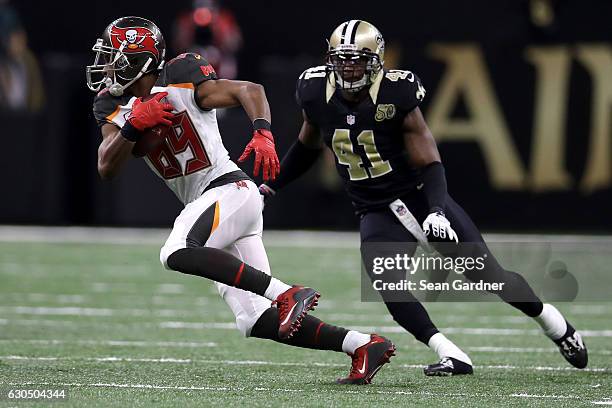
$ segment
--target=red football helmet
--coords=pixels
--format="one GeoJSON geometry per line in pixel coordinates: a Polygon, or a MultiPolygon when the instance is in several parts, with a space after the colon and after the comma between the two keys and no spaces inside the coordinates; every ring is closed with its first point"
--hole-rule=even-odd
{"type": "Polygon", "coordinates": [[[115,96],[121,96],[126,89],[143,75],[159,70],[163,67],[166,48],[165,41],[159,28],[152,22],[143,18],[131,16],[120,18],[112,22],[105,30],[102,37],[98,39],[92,49],[96,54],[94,63],[86,67],[87,85],[93,91],[97,92],[104,86],[108,88],[111,94],[115,96]]]}

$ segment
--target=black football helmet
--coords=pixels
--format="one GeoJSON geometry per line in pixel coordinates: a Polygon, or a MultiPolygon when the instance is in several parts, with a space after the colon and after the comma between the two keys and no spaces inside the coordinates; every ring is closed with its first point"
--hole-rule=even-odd
{"type": "Polygon", "coordinates": [[[102,38],[98,38],[92,49],[96,53],[94,63],[86,67],[87,86],[93,91],[98,92],[104,85],[113,96],[121,96],[126,89],[144,75],[162,69],[164,62],[166,47],[165,41],[159,28],[152,21],[139,17],[130,16],[119,18],[111,23],[104,31],[102,38]]]}

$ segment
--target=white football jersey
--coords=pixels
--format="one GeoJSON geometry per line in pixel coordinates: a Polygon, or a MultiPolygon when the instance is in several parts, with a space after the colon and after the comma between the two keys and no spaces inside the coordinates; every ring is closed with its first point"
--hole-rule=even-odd
{"type": "MultiPolygon", "coordinates": [[[[185,205],[199,197],[210,182],[222,175],[239,170],[238,166],[230,160],[229,155],[223,144],[218,127],[215,110],[203,110],[196,103],[195,91],[198,83],[216,78],[213,70],[203,58],[195,54],[183,54],[168,63],[161,72],[158,81],[150,93],[168,92],[167,101],[174,106],[172,123],[163,142],[145,156],[145,160],[151,169],[157,174],[185,205]]],[[[97,105],[105,107],[108,112],[108,103],[94,102],[94,112],[99,122],[111,122],[122,128],[126,121],[136,97],[113,98],[117,101],[111,114],[102,116],[96,110],[97,105]]],[[[111,97],[102,94],[98,97],[111,97]]]]}

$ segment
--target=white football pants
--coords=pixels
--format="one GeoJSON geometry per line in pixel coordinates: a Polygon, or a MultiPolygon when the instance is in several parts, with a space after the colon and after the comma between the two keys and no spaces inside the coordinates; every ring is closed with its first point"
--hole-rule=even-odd
{"type": "MultiPolygon", "coordinates": [[[[249,265],[270,275],[270,267],[262,239],[263,221],[263,200],[255,183],[246,181],[233,182],[209,190],[193,202],[187,204],[176,219],[172,230],[165,244],[160,250],[160,261],[168,270],[167,258],[178,249],[187,248],[187,236],[198,219],[210,206],[215,206],[214,217],[210,235],[204,246],[225,250],[249,265]]],[[[217,289],[234,314],[238,329],[248,338],[253,326],[266,309],[271,308],[271,302],[262,296],[220,283],[215,282],[217,289]]]]}

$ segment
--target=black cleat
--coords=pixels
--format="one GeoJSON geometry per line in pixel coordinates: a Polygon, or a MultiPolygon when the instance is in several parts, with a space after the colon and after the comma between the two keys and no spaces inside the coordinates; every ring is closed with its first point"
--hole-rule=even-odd
{"type": "Polygon", "coordinates": [[[451,357],[443,357],[438,363],[432,364],[424,368],[424,374],[427,376],[445,376],[460,375],[473,374],[473,369],[471,365],[451,357]]]}
{"type": "Polygon", "coordinates": [[[370,384],[372,379],[384,364],[389,363],[390,358],[395,355],[396,347],[392,342],[384,337],[372,333],[370,342],[356,349],[354,354],[350,355],[352,359],[352,363],[351,370],[348,377],[335,380],[339,384],[352,384],[359,385],[370,384]]]}
{"type": "Polygon", "coordinates": [[[579,332],[576,331],[567,321],[567,330],[565,335],[561,338],[554,341],[559,348],[560,352],[567,361],[573,366],[577,368],[582,369],[586,367],[588,363],[588,353],[585,345],[579,332]]]}

